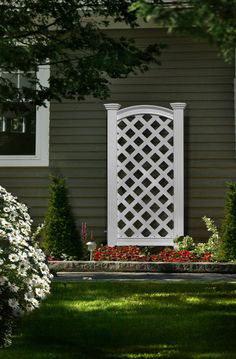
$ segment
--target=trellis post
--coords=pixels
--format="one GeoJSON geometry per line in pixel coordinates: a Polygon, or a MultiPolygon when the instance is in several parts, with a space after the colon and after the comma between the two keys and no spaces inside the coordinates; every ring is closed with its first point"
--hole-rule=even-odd
{"type": "Polygon", "coordinates": [[[107,168],[108,175],[107,178],[108,184],[107,182],[108,189],[107,196],[108,194],[107,203],[107,210],[109,215],[107,216],[108,220],[107,227],[107,237],[109,241],[109,245],[114,246],[116,245],[117,233],[116,229],[117,227],[117,220],[116,211],[114,211],[114,208],[117,208],[117,184],[115,180],[114,175],[117,171],[117,159],[116,154],[117,142],[117,113],[121,106],[120,104],[116,103],[103,104],[107,111],[107,131],[108,135],[111,140],[107,142],[107,151],[108,155],[107,168]]]}
{"type": "Polygon", "coordinates": [[[173,110],[174,132],[174,171],[175,177],[174,182],[175,204],[175,209],[174,224],[175,222],[174,231],[174,236],[180,236],[184,234],[184,220],[183,222],[184,216],[184,110],[186,106],[186,103],[170,103],[173,110]]]}

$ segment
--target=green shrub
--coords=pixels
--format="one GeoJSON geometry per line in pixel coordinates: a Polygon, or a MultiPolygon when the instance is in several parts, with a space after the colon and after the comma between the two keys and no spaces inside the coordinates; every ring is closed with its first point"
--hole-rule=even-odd
{"type": "Polygon", "coordinates": [[[177,237],[175,240],[176,246],[176,250],[179,251],[185,251],[183,250],[189,251],[198,258],[202,258],[208,254],[210,253],[210,257],[211,261],[215,261],[219,258],[217,258],[219,249],[219,244],[220,240],[218,230],[214,222],[211,218],[204,216],[202,219],[204,222],[206,226],[207,231],[211,233],[211,235],[208,240],[207,242],[201,243],[194,243],[194,242],[193,238],[187,235],[188,236],[181,237],[177,237]]]}
{"type": "Polygon", "coordinates": [[[218,259],[222,261],[231,261],[236,260],[236,183],[230,183],[227,184],[228,189],[226,197],[225,212],[221,230],[221,239],[220,243],[218,259]]]}
{"type": "Polygon", "coordinates": [[[55,176],[51,176],[51,183],[49,189],[49,197],[48,210],[46,215],[44,224],[42,245],[48,255],[54,258],[75,259],[81,258],[83,254],[82,244],[79,231],[77,229],[73,218],[68,199],[67,192],[67,188],[64,179],[55,176]]]}
{"type": "Polygon", "coordinates": [[[218,255],[220,242],[220,238],[218,229],[216,225],[215,224],[214,220],[208,217],[205,216],[201,218],[204,221],[207,231],[211,233],[210,237],[206,243],[198,243],[196,247],[195,253],[200,252],[210,252],[212,255],[212,260],[216,261],[218,259],[218,255]]]}

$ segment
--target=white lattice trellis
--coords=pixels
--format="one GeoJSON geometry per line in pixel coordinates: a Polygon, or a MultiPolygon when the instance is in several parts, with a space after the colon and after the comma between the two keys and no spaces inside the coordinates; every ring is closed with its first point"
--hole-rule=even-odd
{"type": "Polygon", "coordinates": [[[172,110],[156,106],[133,106],[119,110],[120,104],[106,104],[108,123],[108,242],[109,246],[120,245],[173,245],[175,236],[183,234],[183,113],[186,103],[171,103],[172,110]]]}

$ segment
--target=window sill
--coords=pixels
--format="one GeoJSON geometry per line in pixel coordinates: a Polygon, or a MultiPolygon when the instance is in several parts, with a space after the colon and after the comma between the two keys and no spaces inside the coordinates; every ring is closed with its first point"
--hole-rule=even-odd
{"type": "Polygon", "coordinates": [[[49,159],[47,158],[42,158],[35,156],[26,156],[21,155],[23,156],[0,156],[0,167],[47,167],[49,166],[49,159]]]}

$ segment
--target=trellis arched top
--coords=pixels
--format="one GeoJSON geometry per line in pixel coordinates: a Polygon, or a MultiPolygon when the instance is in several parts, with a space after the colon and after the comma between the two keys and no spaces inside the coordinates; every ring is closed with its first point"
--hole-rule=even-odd
{"type": "Polygon", "coordinates": [[[133,106],[121,109],[119,104],[115,103],[106,104],[108,123],[108,244],[112,246],[117,245],[173,245],[175,237],[183,234],[184,195],[183,186],[183,113],[186,103],[170,103],[172,109],[149,105],[133,106]]]}
{"type": "MultiPolygon", "coordinates": [[[[163,116],[168,118],[173,119],[173,110],[170,110],[170,109],[158,106],[140,105],[136,106],[131,106],[126,108],[120,109],[122,110],[117,111],[117,119],[118,121],[125,117],[133,116],[137,115],[146,114],[163,116]]],[[[106,109],[107,108],[106,106],[108,105],[105,105],[106,109]]]]}

